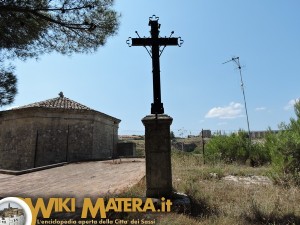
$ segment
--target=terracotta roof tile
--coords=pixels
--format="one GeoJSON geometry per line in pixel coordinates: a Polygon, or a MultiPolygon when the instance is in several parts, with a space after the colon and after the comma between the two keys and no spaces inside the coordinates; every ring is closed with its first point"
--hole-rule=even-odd
{"type": "Polygon", "coordinates": [[[6,111],[6,112],[11,111],[26,109],[36,108],[51,109],[56,109],[71,110],[88,111],[97,113],[110,118],[119,123],[121,120],[103,113],[90,108],[77,102],[65,97],[64,96],[62,92],[59,92],[59,97],[50,99],[43,101],[37,102],[30,104],[18,107],[16,107],[6,111]]]}
{"type": "Polygon", "coordinates": [[[23,106],[18,107],[11,109],[14,110],[28,108],[38,107],[39,108],[43,108],[62,109],[66,109],[85,110],[93,110],[93,109],[67,98],[62,95],[62,96],[55,98],[47,100],[34,103],[23,106]]]}

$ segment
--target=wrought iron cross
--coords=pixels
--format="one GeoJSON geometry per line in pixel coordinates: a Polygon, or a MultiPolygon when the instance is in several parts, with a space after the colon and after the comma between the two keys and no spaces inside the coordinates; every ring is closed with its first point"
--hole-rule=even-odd
{"type": "Polygon", "coordinates": [[[153,85],[153,101],[154,101],[151,105],[151,114],[164,114],[164,109],[163,104],[161,101],[160,75],[160,63],[159,58],[163,51],[166,46],[177,46],[181,47],[183,41],[180,37],[176,38],[175,37],[171,37],[174,32],[172,30],[170,37],[159,37],[159,33],[160,25],[158,22],[159,18],[154,15],[149,18],[149,26],[151,26],[151,38],[141,38],[136,31],[138,38],[131,38],[130,36],[126,43],[130,46],[128,47],[135,46],[144,46],[152,59],[153,85]],[[146,46],[150,46],[151,50],[149,51],[146,46]],[[162,45],[164,49],[160,50],[160,48],[162,45]]]}

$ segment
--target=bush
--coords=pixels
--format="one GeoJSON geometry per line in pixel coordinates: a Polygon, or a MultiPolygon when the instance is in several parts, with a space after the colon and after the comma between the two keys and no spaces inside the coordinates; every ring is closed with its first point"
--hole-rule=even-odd
{"type": "Polygon", "coordinates": [[[240,131],[236,134],[232,134],[229,136],[219,135],[215,136],[210,140],[206,146],[205,151],[205,158],[209,161],[213,162],[222,161],[226,163],[232,163],[234,162],[245,163],[246,161],[249,157],[249,141],[247,135],[244,131],[240,131]]]}
{"type": "Polygon", "coordinates": [[[272,166],[274,170],[274,172],[278,173],[283,180],[287,177],[292,176],[297,184],[300,184],[300,178],[299,180],[300,174],[300,103],[299,101],[294,105],[295,112],[297,119],[291,118],[289,124],[281,123],[279,126],[280,131],[276,134],[270,132],[266,137],[265,147],[270,153],[272,162],[272,166]]]}
{"type": "Polygon", "coordinates": [[[206,159],[211,162],[216,162],[221,161],[227,163],[240,163],[244,164],[248,161],[250,161],[251,166],[258,166],[271,162],[271,157],[269,152],[262,143],[250,143],[248,136],[246,132],[240,130],[237,134],[232,134],[229,136],[219,135],[212,138],[207,145],[205,155],[206,159]]]}
{"type": "Polygon", "coordinates": [[[271,155],[268,149],[266,148],[265,147],[263,143],[256,142],[258,143],[252,143],[250,146],[249,158],[251,166],[261,166],[265,164],[267,164],[271,162],[271,155]]]}

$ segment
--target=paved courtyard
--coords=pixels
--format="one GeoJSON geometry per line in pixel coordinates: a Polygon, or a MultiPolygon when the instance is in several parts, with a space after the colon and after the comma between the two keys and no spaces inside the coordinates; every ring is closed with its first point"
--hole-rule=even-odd
{"type": "Polygon", "coordinates": [[[86,197],[101,197],[108,193],[118,193],[140,181],[145,175],[145,159],[135,158],[137,159],[124,159],[113,162],[112,160],[107,161],[85,162],[68,164],[63,166],[35,172],[30,173],[17,176],[13,175],[0,174],[0,197],[75,197],[79,199],[86,197]]]}

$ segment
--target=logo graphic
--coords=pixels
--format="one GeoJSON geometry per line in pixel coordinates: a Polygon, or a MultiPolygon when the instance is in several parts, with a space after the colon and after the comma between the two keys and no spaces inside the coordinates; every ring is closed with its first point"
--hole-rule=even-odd
{"type": "Polygon", "coordinates": [[[28,205],[22,199],[14,197],[9,197],[0,200],[0,225],[31,225],[32,218],[32,214],[30,209],[28,205]]]}

